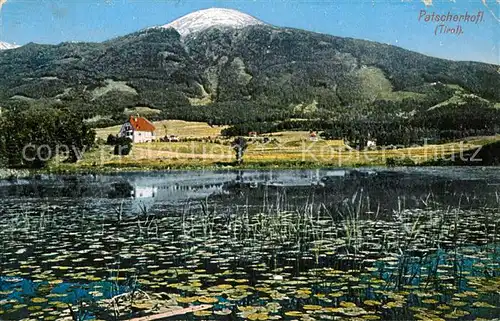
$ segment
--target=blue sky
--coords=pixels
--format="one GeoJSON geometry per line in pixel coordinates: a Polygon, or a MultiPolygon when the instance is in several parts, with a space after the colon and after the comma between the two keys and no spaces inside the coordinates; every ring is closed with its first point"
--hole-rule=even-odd
{"type": "MultiPolygon", "coordinates": [[[[457,0],[453,2],[449,0],[434,0],[434,5],[427,8],[421,0],[283,0],[279,1],[269,0],[136,0],[7,0],[0,12],[0,41],[21,44],[31,42],[55,44],[66,41],[101,41],[156,25],[165,24],[181,16],[196,10],[212,7],[223,7],[237,9],[252,15],[268,23],[280,26],[293,27],[340,36],[366,39],[391,44],[430,55],[455,60],[472,60],[500,64],[500,24],[484,6],[480,0],[457,0]],[[484,21],[480,23],[461,23],[464,34],[459,36],[450,34],[434,34],[437,23],[427,23],[418,20],[420,10],[442,14],[450,13],[455,14],[476,14],[480,10],[485,12],[484,21]]],[[[490,7],[498,18],[500,11],[500,5],[493,0],[489,0],[490,7]]],[[[448,27],[455,27],[457,23],[450,22],[448,27]]]]}

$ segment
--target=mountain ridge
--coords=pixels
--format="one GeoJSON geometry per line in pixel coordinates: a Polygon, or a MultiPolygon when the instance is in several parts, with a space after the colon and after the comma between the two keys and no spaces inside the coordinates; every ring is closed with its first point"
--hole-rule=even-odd
{"type": "Polygon", "coordinates": [[[255,24],[236,28],[223,28],[212,26],[183,36],[174,28],[151,28],[98,43],[64,43],[57,45],[28,44],[14,51],[0,52],[0,73],[8,75],[0,81],[0,107],[41,103],[50,106],[66,105],[84,110],[89,118],[98,116],[118,120],[123,109],[144,106],[162,111],[161,117],[169,117],[230,123],[261,119],[284,119],[297,116],[312,117],[337,117],[341,113],[363,118],[385,113],[398,117],[426,110],[443,102],[453,102],[454,94],[460,99],[470,93],[495,102],[500,101],[500,78],[497,65],[478,62],[460,62],[433,57],[395,46],[369,41],[261,24],[255,24]],[[463,94],[457,95],[453,85],[463,89],[463,94]],[[246,115],[236,115],[236,110],[246,110],[246,115]]]}

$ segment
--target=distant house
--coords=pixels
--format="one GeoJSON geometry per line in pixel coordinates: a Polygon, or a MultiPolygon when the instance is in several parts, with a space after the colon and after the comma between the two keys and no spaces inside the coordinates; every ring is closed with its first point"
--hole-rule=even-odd
{"type": "Polygon", "coordinates": [[[257,137],[258,135],[258,133],[254,131],[252,131],[248,133],[248,136],[251,137],[257,137]]]}
{"type": "Polygon", "coordinates": [[[312,141],[316,141],[318,139],[317,134],[315,131],[310,131],[310,135],[309,133],[310,139],[312,141]]]}
{"type": "Polygon", "coordinates": [[[369,148],[376,148],[377,145],[376,140],[368,140],[366,144],[366,147],[369,148]]]}
{"type": "Polygon", "coordinates": [[[149,121],[143,117],[135,116],[130,116],[129,120],[123,124],[121,128],[118,137],[126,137],[131,139],[133,143],[139,143],[150,142],[155,139],[155,133],[156,129],[154,125],[149,121]]]}
{"type": "Polygon", "coordinates": [[[167,135],[160,139],[161,142],[177,142],[181,141],[179,139],[176,135],[167,135]]]}

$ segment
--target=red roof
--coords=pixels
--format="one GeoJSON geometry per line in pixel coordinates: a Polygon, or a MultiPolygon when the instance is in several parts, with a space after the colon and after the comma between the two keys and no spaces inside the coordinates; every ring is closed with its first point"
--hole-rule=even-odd
{"type": "Polygon", "coordinates": [[[134,130],[139,131],[152,132],[156,130],[155,126],[150,122],[146,119],[142,117],[132,116],[131,115],[129,121],[134,130]]]}

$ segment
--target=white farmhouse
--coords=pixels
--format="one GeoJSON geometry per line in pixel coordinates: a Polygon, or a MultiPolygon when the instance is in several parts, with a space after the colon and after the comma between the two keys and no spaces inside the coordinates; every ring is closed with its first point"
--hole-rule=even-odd
{"type": "Polygon", "coordinates": [[[156,128],[151,122],[146,119],[142,117],[136,116],[130,116],[129,120],[123,124],[121,128],[118,137],[126,137],[131,139],[133,143],[139,143],[150,142],[155,139],[155,132],[156,128]]]}

